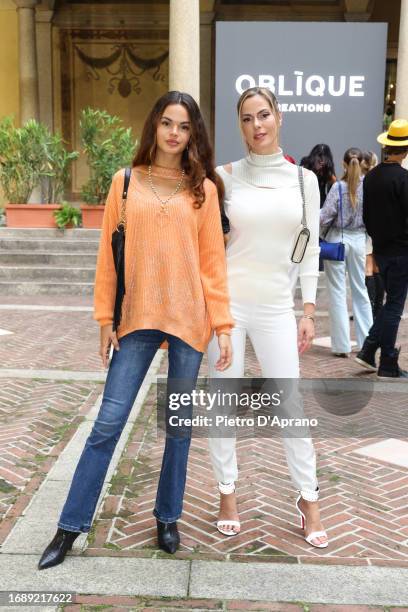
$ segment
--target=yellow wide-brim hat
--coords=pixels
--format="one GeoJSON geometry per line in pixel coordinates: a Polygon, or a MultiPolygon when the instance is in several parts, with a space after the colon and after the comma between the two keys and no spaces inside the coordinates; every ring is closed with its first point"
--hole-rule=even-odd
{"type": "Polygon", "coordinates": [[[388,132],[385,132],[378,136],[377,140],[380,144],[398,147],[408,146],[408,120],[398,119],[392,122],[389,127],[388,132]]]}

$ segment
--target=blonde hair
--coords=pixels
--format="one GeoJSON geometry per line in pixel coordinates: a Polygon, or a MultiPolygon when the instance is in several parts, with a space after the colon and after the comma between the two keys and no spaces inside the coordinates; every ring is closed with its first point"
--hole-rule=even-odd
{"type": "Polygon", "coordinates": [[[361,150],[357,148],[351,148],[346,151],[343,159],[345,168],[345,171],[342,180],[347,183],[350,201],[354,209],[357,205],[357,191],[362,175],[361,164],[363,160],[363,154],[361,150]]]}
{"type": "Polygon", "coordinates": [[[368,151],[363,153],[363,159],[361,163],[361,165],[362,173],[365,175],[378,164],[378,158],[376,154],[372,151],[368,151]]]}
{"type": "MultiPolygon", "coordinates": [[[[272,112],[275,118],[277,126],[277,137],[279,143],[280,119],[280,113],[278,101],[274,93],[270,89],[262,87],[252,87],[243,91],[237,103],[237,111],[239,119],[241,120],[242,108],[245,101],[249,99],[258,95],[262,96],[266,101],[272,112]]],[[[241,121],[240,121],[240,129],[243,136],[241,121]]],[[[247,142],[246,145],[249,149],[247,142]]]]}

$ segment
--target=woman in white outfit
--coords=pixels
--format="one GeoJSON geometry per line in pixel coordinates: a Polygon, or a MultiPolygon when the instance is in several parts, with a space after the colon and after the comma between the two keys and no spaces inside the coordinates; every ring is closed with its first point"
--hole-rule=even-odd
{"type": "MultiPolygon", "coordinates": [[[[217,359],[216,344],[212,341],[208,348],[210,378],[240,378],[244,376],[244,363],[246,334],[250,338],[265,378],[299,378],[299,355],[309,348],[314,337],[314,312],[318,276],[320,195],[317,178],[311,171],[303,170],[307,223],[311,236],[299,270],[304,306],[304,314],[297,329],[290,276],[292,252],[302,218],[302,202],[298,168],[285,159],[279,145],[281,116],[276,98],[270,90],[262,88],[250,88],[241,95],[238,104],[239,124],[249,153],[247,157],[231,164],[217,168],[226,189],[224,205],[231,229],[227,246],[227,266],[232,315],[236,325],[232,331],[233,365],[222,373],[214,369],[217,359]]],[[[305,537],[313,546],[327,547],[327,535],[321,526],[318,502],[319,489],[316,477],[316,462],[313,444],[310,438],[285,438],[283,440],[292,481],[299,493],[297,504],[305,530],[305,537]]],[[[220,493],[220,512],[217,528],[226,535],[235,535],[240,530],[235,497],[235,482],[238,477],[235,444],[235,438],[213,438],[209,440],[210,454],[220,493]]]]}
{"type": "Polygon", "coordinates": [[[341,180],[333,186],[328,195],[320,214],[321,228],[331,228],[326,238],[331,242],[343,241],[345,245],[345,261],[325,261],[324,265],[329,301],[331,345],[333,355],[346,358],[351,351],[350,326],[347,304],[346,271],[348,272],[352,299],[353,316],[355,325],[358,348],[361,349],[373,321],[371,306],[365,282],[366,236],[366,232],[362,216],[363,178],[360,165],[364,157],[360,149],[352,148],[347,150],[344,156],[344,174],[341,180]]]}

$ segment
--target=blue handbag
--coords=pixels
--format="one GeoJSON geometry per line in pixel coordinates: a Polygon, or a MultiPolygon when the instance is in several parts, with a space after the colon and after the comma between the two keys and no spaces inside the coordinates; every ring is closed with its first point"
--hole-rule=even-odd
{"type": "Polygon", "coordinates": [[[339,189],[340,205],[340,211],[341,229],[342,241],[332,243],[327,241],[326,238],[334,222],[334,219],[326,232],[323,238],[319,238],[320,252],[320,260],[341,261],[345,261],[345,249],[343,233],[343,220],[342,197],[342,189],[341,184],[342,183],[338,182],[339,189]]]}

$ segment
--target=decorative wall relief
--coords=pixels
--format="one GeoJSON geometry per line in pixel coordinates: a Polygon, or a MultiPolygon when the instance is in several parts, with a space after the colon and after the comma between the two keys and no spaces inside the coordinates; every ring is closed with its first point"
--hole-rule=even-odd
{"type": "MultiPolygon", "coordinates": [[[[81,29],[60,29],[60,56],[61,126],[64,137],[74,150],[81,150],[79,134],[79,115],[82,109],[88,106],[105,110],[109,113],[120,116],[127,126],[131,126],[135,135],[139,137],[145,119],[155,100],[168,90],[168,31],[154,30],[81,29]]],[[[87,179],[88,170],[82,155],[74,165],[72,175],[72,193],[68,194],[74,199],[78,198],[81,186],[87,179]]]]}
{"type": "Polygon", "coordinates": [[[89,79],[93,79],[100,80],[100,70],[106,70],[109,75],[112,75],[108,82],[108,91],[111,95],[117,89],[118,93],[124,98],[128,97],[132,91],[138,94],[142,94],[142,86],[140,77],[149,70],[154,81],[158,81],[165,82],[166,78],[165,74],[161,72],[161,67],[170,54],[166,51],[156,58],[149,59],[143,58],[136,54],[136,45],[124,43],[113,46],[113,52],[109,55],[105,57],[92,57],[86,54],[78,45],[74,45],[74,48],[83,63],[89,67],[88,75],[89,79]]]}

